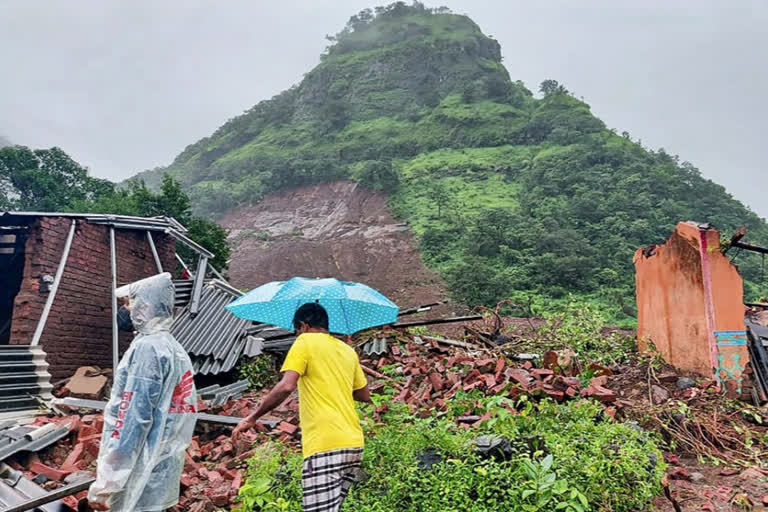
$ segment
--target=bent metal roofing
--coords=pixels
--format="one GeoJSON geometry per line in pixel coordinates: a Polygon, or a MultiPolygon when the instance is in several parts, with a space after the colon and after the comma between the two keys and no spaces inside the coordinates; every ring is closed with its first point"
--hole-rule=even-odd
{"type": "Polygon", "coordinates": [[[210,280],[203,289],[200,301],[199,314],[193,316],[189,305],[178,315],[171,330],[173,335],[190,355],[196,373],[205,375],[223,373],[232,369],[242,354],[246,343],[246,330],[251,322],[236,317],[224,307],[243,293],[224,282],[219,280],[210,280]]]}
{"type": "Polygon", "coordinates": [[[7,219],[30,217],[51,217],[80,218],[95,222],[108,223],[123,223],[135,225],[137,229],[146,229],[147,227],[164,228],[171,228],[183,233],[187,232],[186,228],[174,218],[162,216],[156,217],[142,217],[121,215],[105,214],[83,213],[53,212],[9,211],[0,211],[0,218],[7,219]]]}

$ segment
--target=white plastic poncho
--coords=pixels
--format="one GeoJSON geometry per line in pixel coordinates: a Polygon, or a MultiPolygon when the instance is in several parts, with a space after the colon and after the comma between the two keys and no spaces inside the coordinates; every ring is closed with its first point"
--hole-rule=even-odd
{"type": "Polygon", "coordinates": [[[193,369],[187,353],[168,331],[173,323],[174,289],[170,274],[164,273],[131,284],[129,288],[131,303],[131,319],[138,334],[116,369],[111,396],[104,413],[104,426],[98,459],[97,478],[89,489],[88,501],[108,504],[114,512],[163,510],[178,503],[180,479],[185,459],[185,452],[191,440],[196,420],[197,398],[193,380],[193,369]]]}

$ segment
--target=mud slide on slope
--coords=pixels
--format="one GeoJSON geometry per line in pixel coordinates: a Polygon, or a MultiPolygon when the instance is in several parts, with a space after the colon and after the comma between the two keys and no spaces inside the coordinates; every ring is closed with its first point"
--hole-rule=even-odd
{"type": "Polygon", "coordinates": [[[447,295],[443,284],[436,275],[425,267],[418,253],[414,236],[405,224],[395,220],[388,210],[384,196],[359,186],[353,182],[343,181],[329,184],[297,188],[270,195],[255,207],[242,208],[231,213],[219,222],[229,231],[233,251],[230,266],[231,281],[239,288],[249,289],[269,281],[287,279],[295,276],[314,277],[335,277],[346,280],[363,282],[381,291],[402,306],[418,305],[444,299],[447,295]]]}

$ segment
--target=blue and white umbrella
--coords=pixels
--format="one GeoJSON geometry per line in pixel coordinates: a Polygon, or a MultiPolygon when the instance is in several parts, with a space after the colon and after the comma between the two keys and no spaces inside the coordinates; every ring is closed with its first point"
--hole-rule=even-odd
{"type": "Polygon", "coordinates": [[[399,311],[398,306],[374,289],[360,283],[339,281],[333,278],[315,279],[297,277],[287,281],[279,282],[270,282],[252,290],[225,307],[239,318],[270,324],[289,330],[294,330],[293,319],[296,310],[303,304],[317,302],[328,311],[330,332],[347,335],[366,329],[396,322],[399,311]]]}

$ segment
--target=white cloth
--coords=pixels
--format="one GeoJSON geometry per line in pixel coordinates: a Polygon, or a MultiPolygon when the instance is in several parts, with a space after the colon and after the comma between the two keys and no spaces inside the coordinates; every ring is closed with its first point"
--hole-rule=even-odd
{"type": "Polygon", "coordinates": [[[116,369],[110,399],[104,412],[104,426],[98,459],[97,478],[89,490],[88,499],[93,502],[109,504],[113,512],[142,512],[166,509],[178,503],[180,478],[185,459],[184,454],[191,440],[196,420],[197,398],[193,380],[193,369],[188,354],[168,331],[173,323],[174,289],[170,274],[165,273],[133,283],[130,287],[131,317],[138,334],[116,369]]]}

